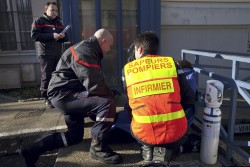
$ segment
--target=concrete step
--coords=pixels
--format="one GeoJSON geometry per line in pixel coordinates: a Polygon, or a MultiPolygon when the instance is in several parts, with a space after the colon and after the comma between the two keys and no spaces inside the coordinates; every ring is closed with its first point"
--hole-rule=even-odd
{"type": "Polygon", "coordinates": [[[0,104],[0,139],[8,138],[17,136],[19,137],[31,135],[35,135],[41,133],[46,133],[58,131],[63,131],[67,128],[64,121],[63,115],[55,109],[46,108],[43,99],[39,101],[24,102],[20,102],[6,103],[0,104]]]}

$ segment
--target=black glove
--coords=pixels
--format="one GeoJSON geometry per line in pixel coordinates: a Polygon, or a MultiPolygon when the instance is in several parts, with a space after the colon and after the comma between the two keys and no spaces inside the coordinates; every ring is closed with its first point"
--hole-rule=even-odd
{"type": "Polygon", "coordinates": [[[115,90],[111,90],[114,96],[117,95],[119,95],[120,97],[121,93],[119,91],[115,90]]]}

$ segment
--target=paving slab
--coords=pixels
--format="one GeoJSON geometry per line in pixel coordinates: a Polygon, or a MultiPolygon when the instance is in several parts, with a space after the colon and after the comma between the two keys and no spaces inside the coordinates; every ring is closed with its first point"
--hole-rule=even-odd
{"type": "Polygon", "coordinates": [[[18,136],[31,135],[38,133],[43,133],[57,131],[62,131],[66,129],[66,127],[63,116],[60,112],[53,108],[46,108],[43,100],[39,100],[41,101],[22,102],[4,103],[0,104],[0,139],[18,136]]]}

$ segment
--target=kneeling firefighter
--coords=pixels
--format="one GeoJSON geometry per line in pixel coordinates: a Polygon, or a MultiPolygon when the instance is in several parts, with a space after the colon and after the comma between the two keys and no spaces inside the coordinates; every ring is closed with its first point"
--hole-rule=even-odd
{"type": "Polygon", "coordinates": [[[155,33],[151,32],[144,32],[138,36],[134,42],[136,60],[132,61],[125,65],[124,70],[124,75],[123,79],[125,88],[128,96],[129,102],[132,112],[131,132],[133,136],[138,142],[142,144],[142,156],[145,161],[155,161],[153,160],[166,161],[171,160],[176,152],[173,148],[179,148],[178,145],[182,144],[184,141],[183,137],[187,130],[187,121],[184,110],[194,103],[195,95],[190,86],[183,72],[175,62],[172,57],[161,56],[157,55],[159,43],[159,40],[155,33]]]}

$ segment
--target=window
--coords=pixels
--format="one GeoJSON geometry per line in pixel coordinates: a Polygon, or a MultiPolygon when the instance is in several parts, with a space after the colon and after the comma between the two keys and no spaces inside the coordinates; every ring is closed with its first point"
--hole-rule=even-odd
{"type": "Polygon", "coordinates": [[[0,27],[0,51],[18,51],[18,52],[26,50],[34,50],[35,48],[34,43],[31,38],[30,35],[31,26],[32,22],[32,15],[31,0],[1,0],[0,3],[0,18],[1,22],[0,27]]]}
{"type": "Polygon", "coordinates": [[[95,32],[96,30],[96,26],[95,5],[95,1],[91,0],[81,0],[80,2],[79,0],[79,5],[80,21],[81,19],[80,23],[82,39],[86,39],[85,40],[92,36],[95,32]]]}
{"type": "Polygon", "coordinates": [[[118,32],[117,25],[117,1],[115,0],[102,0],[101,3],[101,23],[102,27],[107,28],[110,32],[113,35],[114,39],[113,45],[110,52],[105,55],[105,59],[103,59],[103,68],[105,80],[107,84],[111,87],[118,87],[119,81],[121,80],[119,76],[118,65],[118,39],[117,30],[118,32]],[[115,63],[110,63],[113,62],[115,63]]]}
{"type": "Polygon", "coordinates": [[[137,34],[137,10],[138,12],[137,6],[138,0],[124,0],[120,1],[114,0],[101,0],[97,1],[89,0],[79,0],[79,7],[80,25],[81,29],[82,39],[86,39],[93,35],[97,29],[101,27],[106,28],[110,31],[114,38],[114,42],[110,52],[105,55],[103,61],[102,60],[103,74],[106,82],[110,87],[115,88],[121,87],[121,71],[124,64],[126,64],[129,55],[127,52],[128,49],[133,42],[137,34]]]}
{"type": "Polygon", "coordinates": [[[123,0],[122,3],[122,12],[123,24],[122,22],[123,28],[123,64],[124,66],[127,62],[130,55],[133,54],[134,47],[130,48],[133,42],[137,36],[138,23],[137,22],[137,1],[135,0],[123,0]],[[128,52],[129,51],[131,52],[128,52]]]}

